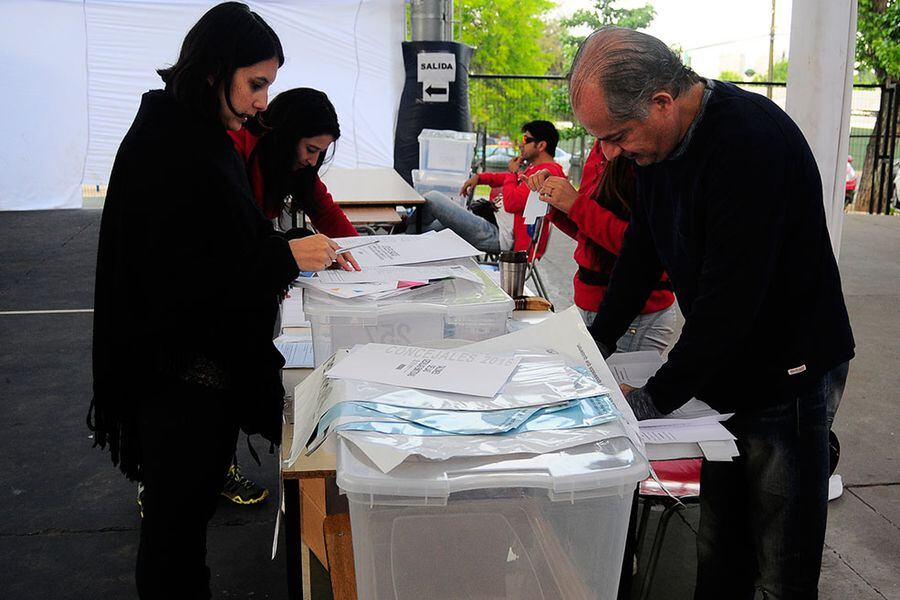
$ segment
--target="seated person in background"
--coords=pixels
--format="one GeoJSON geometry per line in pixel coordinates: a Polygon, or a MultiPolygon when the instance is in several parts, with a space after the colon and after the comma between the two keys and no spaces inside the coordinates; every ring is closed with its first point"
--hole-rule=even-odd
{"type": "Polygon", "coordinates": [[[290,228],[291,217],[302,211],[307,215],[318,232],[330,237],[347,237],[359,235],[344,213],[333,201],[318,173],[325,159],[327,149],[340,137],[340,129],[335,109],[325,93],[311,88],[296,88],[279,94],[260,116],[261,127],[255,127],[253,133],[246,127],[234,132],[229,132],[239,153],[246,163],[253,194],[260,208],[268,218],[275,220],[278,228],[286,231],[290,228]]]}
{"type": "MultiPolygon", "coordinates": [[[[556,176],[565,177],[564,170],[553,159],[559,137],[558,132],[553,124],[547,121],[536,120],[522,126],[523,138],[519,156],[510,160],[507,173],[482,173],[474,175],[464,183],[459,195],[466,197],[476,185],[485,184],[492,187],[491,198],[493,204],[482,217],[456,203],[440,192],[433,191],[425,194],[426,203],[416,210],[424,211],[422,215],[423,231],[440,230],[448,227],[482,252],[494,254],[509,250],[529,250],[532,240],[522,214],[530,191],[524,179],[543,169],[556,176]],[[525,166],[524,174],[519,172],[525,166]]],[[[546,246],[549,221],[544,221],[541,247],[536,250],[539,257],[546,246]]],[[[416,215],[412,215],[407,233],[421,233],[415,229],[416,215]]]]}
{"type": "MultiPolygon", "coordinates": [[[[578,267],[574,280],[574,300],[587,326],[592,324],[609,282],[610,274],[622,247],[635,195],[635,179],[633,163],[623,158],[607,160],[596,141],[584,165],[580,186],[577,192],[566,178],[552,176],[547,170],[541,170],[528,178],[527,185],[541,192],[541,199],[551,205],[550,219],[558,228],[577,241],[574,257],[578,267]]],[[[647,350],[665,351],[673,339],[676,320],[674,297],[668,278],[664,275],[650,295],[639,314],[617,342],[617,350],[623,352],[647,350]]]]}

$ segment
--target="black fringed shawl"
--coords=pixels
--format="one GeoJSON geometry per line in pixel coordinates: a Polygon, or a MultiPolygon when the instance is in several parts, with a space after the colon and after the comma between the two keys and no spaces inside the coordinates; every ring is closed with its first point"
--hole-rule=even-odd
{"type": "Polygon", "coordinates": [[[279,443],[284,392],[279,378],[283,359],[271,342],[279,295],[299,273],[286,240],[277,235],[254,203],[243,164],[221,125],[192,117],[163,90],[145,93],[137,116],[119,148],[112,172],[100,228],[94,310],[93,364],[94,394],[87,419],[97,446],[110,449],[112,459],[130,479],[140,479],[141,459],[136,417],[138,409],[165,380],[190,378],[201,364],[218,374],[216,384],[235,400],[224,405],[222,410],[234,410],[244,432],[259,433],[275,444],[279,443]]]}

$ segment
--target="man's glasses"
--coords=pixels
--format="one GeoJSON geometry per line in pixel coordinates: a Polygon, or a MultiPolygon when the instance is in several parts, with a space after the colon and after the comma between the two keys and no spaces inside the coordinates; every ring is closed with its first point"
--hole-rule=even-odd
{"type": "Polygon", "coordinates": [[[536,139],[532,137],[525,135],[527,136],[523,136],[522,143],[522,145],[526,145],[530,143],[536,142],[536,139]]]}

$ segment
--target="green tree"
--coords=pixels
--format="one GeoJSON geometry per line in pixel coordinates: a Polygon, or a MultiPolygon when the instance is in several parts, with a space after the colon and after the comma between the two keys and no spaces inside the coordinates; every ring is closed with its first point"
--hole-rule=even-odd
{"type": "MultiPolygon", "coordinates": [[[[884,87],[897,89],[900,79],[900,17],[900,4],[894,0],[858,0],[858,11],[856,57],[861,71],[872,69],[875,75],[875,81],[884,87]]],[[[869,141],[854,206],[855,210],[872,211],[878,210],[878,199],[872,190],[886,189],[890,194],[892,182],[891,168],[883,169],[877,168],[875,153],[875,138],[884,136],[892,127],[895,132],[900,124],[900,115],[894,115],[894,119],[888,119],[889,108],[886,101],[886,94],[882,94],[882,99],[872,136],[869,141]],[[882,182],[881,177],[888,177],[882,182]]],[[[888,197],[881,200],[889,202],[888,197]]]]}
{"type": "Polygon", "coordinates": [[[739,82],[745,80],[742,74],[738,72],[730,70],[723,70],[718,75],[717,79],[724,81],[735,81],[739,82]]]}
{"type": "MultiPolygon", "coordinates": [[[[571,17],[562,20],[562,25],[570,29],[579,29],[586,28],[593,31],[605,26],[618,26],[636,30],[646,28],[652,21],[655,16],[655,10],[650,3],[637,8],[618,8],[614,6],[619,0],[595,0],[593,8],[576,10],[571,17]]],[[[563,39],[563,44],[566,54],[566,63],[570,64],[578,48],[587,36],[568,32],[563,39]]]]}
{"type": "MultiPolygon", "coordinates": [[[[634,29],[642,29],[648,27],[655,16],[655,9],[649,4],[636,8],[618,8],[614,6],[619,0],[595,0],[593,9],[577,9],[571,17],[563,20],[564,25],[570,27],[588,26],[592,31],[610,25],[634,29]]],[[[584,36],[580,36],[579,41],[583,41],[584,36]]]]}
{"type": "MultiPolygon", "coordinates": [[[[460,0],[462,17],[461,40],[475,49],[470,69],[471,73],[501,75],[546,75],[558,57],[560,50],[547,40],[548,13],[556,4],[551,0],[460,0]]],[[[531,119],[542,118],[552,87],[542,82],[533,86],[534,80],[472,79],[470,83],[470,107],[473,124],[486,126],[489,133],[516,136],[522,124],[531,119]]]]}
{"type": "MultiPolygon", "coordinates": [[[[608,26],[618,26],[636,30],[648,27],[654,18],[656,13],[654,7],[649,3],[637,8],[617,8],[615,5],[619,0],[594,0],[594,8],[577,10],[569,17],[561,20],[561,25],[569,30],[574,29],[583,31],[585,28],[592,31],[608,26]]],[[[579,47],[587,36],[567,31],[562,38],[564,57],[567,71],[579,47]]],[[[586,132],[580,124],[576,124],[572,127],[560,132],[562,139],[570,139],[585,136],[586,132]]],[[[568,90],[565,90],[565,105],[569,107],[568,90]]],[[[560,92],[556,93],[556,103],[560,104],[560,92]]],[[[681,56],[681,49],[677,48],[676,52],[681,56]]]]}
{"type": "MultiPolygon", "coordinates": [[[[784,55],[781,58],[773,63],[773,75],[771,81],[783,83],[787,81],[788,65],[788,60],[784,55]]],[[[765,72],[757,73],[753,76],[752,81],[757,82],[765,82],[770,81],[767,69],[765,72]]]]}
{"type": "Polygon", "coordinates": [[[544,74],[555,58],[542,49],[539,41],[545,34],[546,14],[555,6],[553,0],[461,0],[462,24],[461,33],[463,42],[475,48],[471,66],[471,72],[497,74],[544,74]]]}
{"type": "Polygon", "coordinates": [[[878,80],[874,70],[870,68],[858,68],[854,74],[853,80],[854,84],[877,84],[878,80]]]}

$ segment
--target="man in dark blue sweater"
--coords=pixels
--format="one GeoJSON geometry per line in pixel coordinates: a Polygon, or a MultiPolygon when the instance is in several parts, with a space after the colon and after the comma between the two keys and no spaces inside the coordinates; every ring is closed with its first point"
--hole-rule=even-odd
{"type": "Polygon", "coordinates": [[[623,248],[598,315],[590,329],[602,352],[613,348],[664,273],[668,273],[686,323],[664,366],[640,389],[623,388],[638,420],[667,414],[695,396],[719,410],[737,413],[726,425],[736,437],[740,456],[732,463],[703,461],[696,598],[751,598],[758,588],[769,598],[816,598],[826,522],[828,470],[826,400],[829,377],[852,358],[854,345],[837,268],[825,223],[821,180],[811,150],[795,123],[771,101],[726,83],[701,78],[683,64],[659,39],[630,30],[606,27],[588,38],[576,57],[570,81],[571,103],[580,122],[598,139],[607,158],[622,155],[636,162],[638,196],[623,248]]]}

